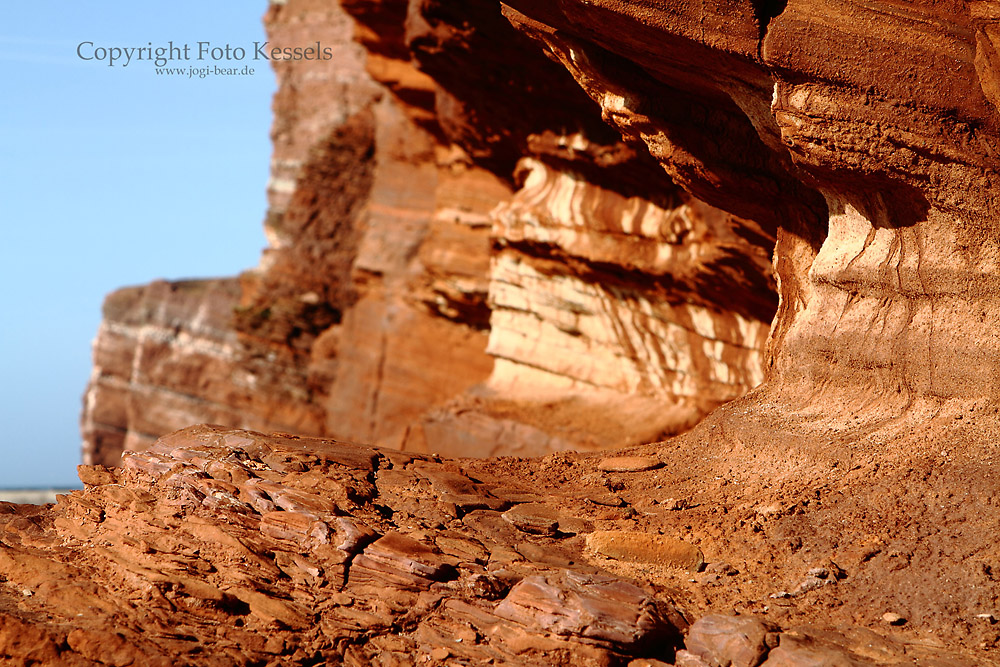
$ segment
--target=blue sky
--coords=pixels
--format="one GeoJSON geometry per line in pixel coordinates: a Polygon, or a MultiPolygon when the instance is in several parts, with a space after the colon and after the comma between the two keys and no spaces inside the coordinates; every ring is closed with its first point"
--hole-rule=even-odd
{"type": "Polygon", "coordinates": [[[247,48],[266,39],[260,22],[267,3],[237,3],[104,1],[99,3],[37,1],[5,4],[0,31],[0,220],[2,231],[0,266],[4,305],[0,328],[0,488],[78,485],[75,469],[80,457],[79,418],[103,296],[115,288],[154,280],[233,275],[256,264],[265,241],[262,230],[269,156],[270,100],[276,84],[270,66],[264,61],[208,64],[253,66],[254,76],[159,77],[151,63],[133,61],[126,67],[79,59],[76,47],[84,41],[108,48],[188,43],[193,53],[199,41],[247,48]]]}

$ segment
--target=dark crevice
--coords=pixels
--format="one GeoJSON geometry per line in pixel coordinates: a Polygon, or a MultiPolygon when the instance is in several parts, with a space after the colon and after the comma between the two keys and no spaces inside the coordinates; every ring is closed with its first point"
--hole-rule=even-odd
{"type": "Polygon", "coordinates": [[[669,273],[656,275],[616,264],[577,257],[554,245],[527,241],[508,241],[494,247],[495,253],[507,249],[516,250],[522,258],[530,262],[533,269],[544,275],[570,275],[586,283],[599,286],[605,290],[613,289],[673,306],[692,305],[719,311],[720,304],[725,304],[734,312],[745,318],[767,322],[773,320],[778,303],[775,285],[767,275],[753,271],[744,271],[744,262],[728,248],[720,246],[715,257],[702,259],[704,270],[696,275],[675,276],[669,273]],[[743,295],[738,299],[732,298],[735,293],[743,295]]]}
{"type": "Polygon", "coordinates": [[[772,19],[780,15],[785,9],[788,0],[759,0],[753,3],[755,16],[757,20],[760,40],[762,44],[770,23],[772,19]]]}

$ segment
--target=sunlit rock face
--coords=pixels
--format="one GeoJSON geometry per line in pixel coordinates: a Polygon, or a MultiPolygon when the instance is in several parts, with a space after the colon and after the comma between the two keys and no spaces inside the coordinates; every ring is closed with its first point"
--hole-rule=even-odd
{"type": "Polygon", "coordinates": [[[641,142],[626,142],[609,114],[626,117],[627,100],[614,91],[587,88],[512,25],[496,3],[314,2],[272,3],[264,19],[273,47],[320,40],[335,52],[332,61],[278,61],[266,230],[269,243],[259,266],[235,280],[201,283],[208,296],[179,284],[137,288],[113,296],[95,346],[95,371],[84,409],[85,459],[113,463],[122,449],[144,449],[163,433],[197,422],[336,437],[406,448],[472,455],[600,448],[648,441],[689,428],[712,408],[757,386],[765,375],[764,345],[777,302],[771,264],[777,202],[754,220],[755,208],[724,213],[677,187],[686,181],[656,162],[657,152],[641,142]]]}
{"type": "Polygon", "coordinates": [[[171,664],[169,656],[236,664],[451,660],[501,664],[949,664],[995,664],[1000,465],[997,196],[1000,2],[707,1],[699,3],[592,1],[287,0],[267,14],[275,39],[338,25],[345,67],[296,79],[296,64],[282,65],[275,150],[288,158],[271,183],[270,248],[258,269],[233,280],[162,283],[118,292],[107,301],[85,416],[90,460],[111,460],[121,446],[140,448],[181,420],[265,424],[257,428],[320,432],[412,451],[198,425],[167,435],[117,468],[81,467],[84,486],[51,506],[0,506],[1,619],[0,655],[30,662],[171,664]],[[641,442],[653,444],[612,455],[563,452],[641,442]],[[435,454],[514,455],[469,461],[435,454]]]}
{"type": "Polygon", "coordinates": [[[676,182],[714,206],[778,227],[774,264],[781,297],[766,359],[767,395],[787,405],[836,420],[846,408],[874,410],[871,419],[896,418],[917,404],[990,398],[996,394],[999,355],[994,337],[997,286],[995,62],[996,3],[938,3],[884,6],[861,3],[712,3],[692,13],[683,5],[654,8],[610,0],[552,5],[511,1],[503,9],[509,20],[568,70],[624,137],[643,144],[676,182]]]}
{"type": "Polygon", "coordinates": [[[739,395],[763,380],[761,350],[767,334],[766,317],[773,312],[768,286],[769,266],[765,249],[752,247],[734,233],[732,217],[673,191],[660,204],[637,196],[628,197],[589,182],[570,171],[555,170],[528,158],[521,165],[527,171],[524,184],[509,204],[497,207],[494,231],[501,248],[493,260],[491,301],[493,310],[490,351],[494,356],[564,376],[576,385],[590,385],[627,394],[643,393],[665,397],[715,396],[723,400],[739,395]],[[723,303],[725,283],[733,292],[756,281],[758,302],[723,303]],[[543,350],[529,350],[515,340],[533,331],[543,350]],[[726,266],[726,260],[741,262],[734,267],[726,266]]]}
{"type": "MultiPolygon", "coordinates": [[[[121,447],[140,447],[165,430],[208,419],[231,425],[326,435],[464,455],[618,446],[685,430],[713,408],[772,378],[769,390],[794,402],[813,394],[849,403],[873,396],[897,412],[918,401],[977,396],[994,384],[997,357],[991,337],[995,274],[995,113],[997,12],[992,3],[947,4],[877,10],[861,4],[719,2],[691,14],[686,6],[647,8],[610,0],[592,3],[351,2],[342,4],[294,2],[272,5],[265,19],[276,46],[318,36],[336,49],[334,62],[279,62],[267,228],[270,245],[258,267],[224,289],[233,306],[215,304],[213,332],[197,352],[183,337],[169,345],[180,366],[212,346],[215,383],[135,374],[143,317],[103,327],[96,349],[117,363],[100,363],[85,408],[86,451],[96,460],[113,460],[121,447]],[[175,408],[140,408],[130,394],[153,395],[162,384],[175,408]]],[[[186,290],[172,289],[170,303],[181,304],[186,290]]],[[[195,313],[197,300],[176,307],[195,313]]]]}
{"type": "MultiPolygon", "coordinates": [[[[551,432],[561,432],[567,446],[593,448],[625,445],[684,430],[715,405],[745,393],[762,380],[764,347],[774,306],[766,234],[755,228],[752,244],[737,232],[745,223],[688,196],[655,171],[649,174],[656,187],[625,189],[578,172],[571,162],[561,164],[546,157],[522,159],[517,170],[522,185],[510,201],[493,210],[495,252],[490,273],[490,353],[496,361],[483,395],[493,401],[517,403],[540,411],[533,424],[551,432]],[[732,296],[749,292],[757,296],[732,300],[732,296]]],[[[578,136],[548,140],[567,154],[589,151],[620,168],[639,161],[635,155],[611,157],[606,147],[589,146],[578,136]]]]}

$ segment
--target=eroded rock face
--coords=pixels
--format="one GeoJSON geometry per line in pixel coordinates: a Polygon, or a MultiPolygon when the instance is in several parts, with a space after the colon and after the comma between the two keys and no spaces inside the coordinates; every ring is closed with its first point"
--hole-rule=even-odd
{"type": "Polygon", "coordinates": [[[990,342],[976,332],[992,311],[996,166],[996,119],[989,97],[994,75],[988,67],[993,4],[940,3],[884,9],[858,3],[830,6],[809,2],[785,2],[768,14],[766,3],[721,3],[696,16],[679,7],[647,12],[625,3],[609,1],[592,4],[568,2],[552,8],[510,1],[507,16],[547,48],[601,105],[606,119],[633,140],[641,141],[675,179],[708,202],[779,226],[776,260],[782,303],[772,330],[774,385],[797,397],[821,387],[846,403],[861,392],[900,412],[915,402],[982,396],[997,361],[990,342]]]}
{"type": "Polygon", "coordinates": [[[293,365],[280,353],[254,354],[232,328],[232,314],[239,304],[240,288],[237,280],[158,282],[147,286],[120,290],[106,299],[101,327],[94,348],[95,369],[86,395],[82,428],[85,440],[83,455],[86,461],[117,466],[121,450],[145,450],[163,433],[202,419],[248,427],[319,430],[325,415],[308,400],[303,370],[293,365]]]}
{"type": "MultiPolygon", "coordinates": [[[[213,381],[189,386],[154,369],[140,374],[150,328],[167,326],[156,319],[157,299],[168,293],[171,307],[195,312],[201,302],[179,286],[142,289],[148,321],[134,308],[125,319],[112,307],[96,343],[95,370],[84,412],[86,461],[113,462],[122,449],[143,449],[164,432],[200,421],[342,438],[454,455],[535,454],[636,444],[688,429],[712,408],[759,385],[765,370],[763,351],[777,302],[770,260],[776,225],[771,211],[760,223],[712,207],[681,190],[641,144],[627,145],[572,75],[511,26],[496,3],[376,2],[314,3],[294,1],[272,5],[264,21],[275,46],[320,39],[336,50],[333,62],[278,63],[266,250],[259,267],[226,284],[227,303],[213,303],[213,330],[197,350],[184,336],[160,335],[157,343],[176,366],[198,367],[208,346],[229,350],[213,359],[213,381]]],[[[128,300],[133,289],[108,302],[128,300]]]]}
{"type": "MultiPolygon", "coordinates": [[[[7,554],[3,646],[8,655],[127,662],[129,651],[197,656],[204,646],[242,647],[215,659],[224,664],[412,659],[558,664],[993,664],[1000,636],[995,627],[998,500],[996,307],[996,3],[713,2],[642,4],[613,0],[457,3],[344,1],[368,57],[355,49],[344,113],[310,127],[286,184],[271,189],[273,246],[258,271],[191,296],[161,284],[124,300],[122,326],[106,324],[98,350],[102,364],[87,412],[92,432],[143,446],[173,419],[196,419],[200,410],[408,449],[400,452],[205,427],[168,436],[147,452],[127,454],[123,469],[84,468],[88,488],[47,509],[9,508],[0,556],[7,554]],[[202,378],[194,356],[220,366],[238,352],[289,369],[287,412],[279,414],[235,381],[154,420],[129,397],[130,387],[202,378]],[[600,460],[566,450],[630,444],[683,429],[730,400],[682,436],[600,460]],[[168,541],[188,525],[206,525],[211,544],[190,553],[168,541]],[[66,593],[33,574],[48,568],[55,581],[110,581],[103,590],[66,593]],[[202,303],[235,304],[236,320],[188,318],[202,303]],[[537,459],[450,460],[429,454],[553,454],[537,459]],[[87,626],[65,611],[85,595],[98,620],[87,626]],[[99,650],[93,634],[130,618],[99,650]],[[136,598],[163,609],[147,618],[134,612],[136,598]],[[231,629],[281,638],[264,645],[231,629]],[[184,634],[149,628],[153,619],[184,634]]],[[[337,19],[346,50],[346,15],[290,0],[270,11],[272,29],[337,19]]]]}

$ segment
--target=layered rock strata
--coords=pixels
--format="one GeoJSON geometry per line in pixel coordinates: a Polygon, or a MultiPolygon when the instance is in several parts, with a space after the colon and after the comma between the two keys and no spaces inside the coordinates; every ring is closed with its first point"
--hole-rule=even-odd
{"type": "Polygon", "coordinates": [[[888,7],[851,3],[836,8],[795,1],[768,10],[751,3],[694,14],[681,7],[650,13],[620,2],[562,3],[557,8],[510,1],[506,14],[566,67],[602,108],[606,119],[633,140],[642,142],[679,183],[711,203],[779,226],[776,260],[782,303],[772,330],[774,384],[799,397],[825,388],[855,398],[875,398],[898,411],[918,401],[983,396],[996,360],[990,340],[979,335],[995,290],[992,277],[996,120],[989,94],[994,76],[989,62],[992,3],[888,7]]]}
{"type": "Polygon", "coordinates": [[[121,450],[145,450],[159,435],[199,419],[251,428],[320,429],[324,414],[308,401],[303,372],[278,353],[248,350],[232,327],[233,312],[239,305],[240,289],[237,280],[157,282],[147,286],[120,290],[106,299],[101,327],[94,347],[95,368],[85,399],[83,459],[117,466],[121,450]]]}
{"type": "Polygon", "coordinates": [[[168,307],[195,312],[201,302],[181,285],[131,289],[111,298],[95,348],[95,368],[84,413],[85,460],[113,462],[122,449],[143,449],[162,433],[200,421],[349,439],[457,455],[529,454],[643,443],[691,427],[711,408],[756,386],[763,377],[763,349],[776,302],[769,258],[775,228],[715,210],[677,187],[641,146],[626,146],[569,74],[518,33],[491,2],[474,2],[460,10],[429,2],[410,11],[400,2],[346,2],[342,6],[296,1],[272,5],[265,20],[275,46],[320,39],[336,50],[332,62],[277,62],[272,175],[268,185],[267,248],[259,267],[224,285],[229,302],[213,302],[213,327],[196,346],[187,336],[157,339],[175,366],[198,367],[208,346],[228,351],[214,358],[204,386],[187,386],[154,370],[138,374],[149,331],[160,326],[155,299],[169,293],[168,307]],[[131,298],[146,302],[126,315],[114,304],[131,298]]]}
{"type": "MultiPolygon", "coordinates": [[[[314,328],[243,322],[238,339],[302,357],[312,403],[339,416],[322,427],[417,451],[391,452],[204,428],[173,435],[120,470],[83,469],[88,489],[48,509],[11,508],[5,531],[9,656],[35,649],[70,659],[86,650],[55,589],[36,597],[32,572],[79,560],[95,582],[112,571],[85,540],[99,531],[69,509],[88,499],[94,517],[128,516],[147,544],[115,564],[151,556],[161,574],[178,548],[150,546],[180,524],[147,522],[173,501],[180,517],[213,522],[245,546],[240,567],[255,561],[272,575],[239,572],[209,548],[188,563],[191,585],[243,623],[189,621],[186,580],[172,588],[163,626],[183,625],[190,655],[224,643],[229,628],[271,626],[283,642],[207,661],[370,662],[377,653],[403,664],[425,651],[429,660],[656,665],[996,664],[998,475],[995,329],[996,271],[996,3],[637,3],[608,0],[450,4],[427,2],[346,2],[369,52],[368,71],[389,93],[354,115],[345,138],[325,132],[332,155],[344,146],[374,202],[341,209],[354,223],[334,244],[354,259],[345,281],[294,303],[328,307],[314,328]],[[445,171],[493,183],[502,194],[480,209],[477,287],[455,297],[456,280],[429,281],[430,245],[388,203],[396,193],[425,213],[445,171]],[[399,387],[413,358],[388,313],[413,312],[472,333],[467,351],[479,373],[426,400],[400,390],[389,412],[374,387],[399,387]],[[764,384],[724,405],[686,434],[604,461],[564,452],[538,459],[448,460],[419,452],[521,453],[636,441],[681,427],[762,378],[764,384]],[[560,105],[552,127],[519,87],[498,103],[505,43],[517,44],[510,81],[538,76],[560,105]],[[334,584],[297,593],[294,555],[334,584]],[[778,305],[768,292],[767,257],[773,238],[778,305]],[[337,393],[361,386],[367,397],[345,411],[337,393]],[[503,125],[508,102],[526,112],[503,125]]],[[[95,629],[129,617],[141,577],[94,594],[95,629]]],[[[274,277],[266,266],[242,282],[240,308],[263,308],[274,277]]],[[[157,635],[132,629],[112,643],[160,654],[188,649],[145,644],[157,635]]],[[[302,202],[324,200],[334,168],[302,202]]],[[[129,529],[109,522],[106,543],[129,529]]]]}

